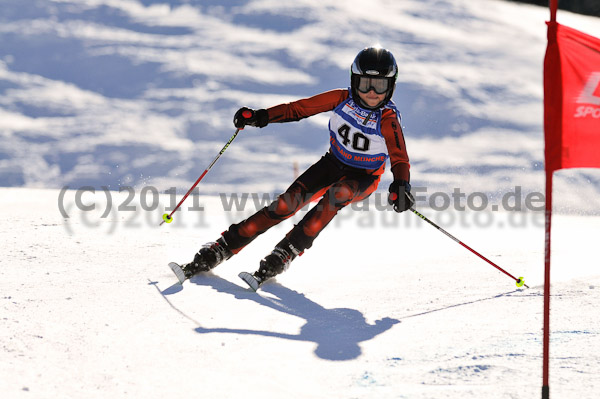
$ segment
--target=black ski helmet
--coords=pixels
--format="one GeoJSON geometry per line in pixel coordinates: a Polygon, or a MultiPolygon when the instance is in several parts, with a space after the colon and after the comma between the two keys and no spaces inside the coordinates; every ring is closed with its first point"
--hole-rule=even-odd
{"type": "Polygon", "coordinates": [[[386,104],[392,98],[398,74],[398,68],[394,56],[389,50],[378,47],[367,47],[359,52],[355,58],[351,68],[351,88],[353,100],[362,107],[369,109],[376,109],[386,104]],[[373,78],[385,78],[388,82],[388,86],[385,92],[386,95],[383,101],[375,107],[371,107],[363,103],[358,94],[359,81],[361,76],[373,78]]]}

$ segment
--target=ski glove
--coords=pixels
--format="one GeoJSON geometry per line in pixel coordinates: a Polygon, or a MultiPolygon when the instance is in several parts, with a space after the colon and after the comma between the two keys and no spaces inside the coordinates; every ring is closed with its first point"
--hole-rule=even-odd
{"type": "Polygon", "coordinates": [[[236,128],[241,129],[248,125],[262,128],[268,124],[269,120],[268,112],[264,109],[254,110],[246,107],[242,107],[235,113],[233,121],[236,128]]]}
{"type": "Polygon", "coordinates": [[[393,206],[393,208],[397,213],[403,212],[413,207],[415,203],[415,199],[410,192],[412,186],[407,181],[401,180],[394,180],[389,187],[388,203],[393,206]]]}

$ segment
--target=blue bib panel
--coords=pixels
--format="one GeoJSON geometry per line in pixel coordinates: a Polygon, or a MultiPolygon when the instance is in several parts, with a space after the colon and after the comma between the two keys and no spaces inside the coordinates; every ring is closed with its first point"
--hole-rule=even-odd
{"type": "MultiPolygon", "coordinates": [[[[331,152],[343,163],[356,168],[367,169],[378,169],[385,163],[388,157],[388,152],[385,139],[381,133],[381,125],[382,109],[374,110],[367,110],[359,107],[350,96],[335,108],[329,122],[331,152]]],[[[394,109],[398,113],[391,100],[385,107],[394,109]]]]}

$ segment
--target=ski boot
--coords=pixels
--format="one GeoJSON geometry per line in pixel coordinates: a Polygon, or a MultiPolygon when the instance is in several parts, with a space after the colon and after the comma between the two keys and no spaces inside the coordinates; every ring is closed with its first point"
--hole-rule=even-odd
{"type": "Polygon", "coordinates": [[[279,243],[275,247],[272,252],[260,261],[259,269],[253,275],[259,286],[268,279],[272,278],[288,269],[292,261],[299,255],[301,255],[301,251],[294,247],[286,237],[279,243]]]}
{"type": "Polygon", "coordinates": [[[233,254],[229,248],[224,238],[220,237],[216,242],[209,242],[202,247],[195,256],[193,261],[183,266],[182,268],[186,278],[189,278],[195,274],[208,271],[212,269],[224,261],[227,260],[233,256],[233,254]]]}

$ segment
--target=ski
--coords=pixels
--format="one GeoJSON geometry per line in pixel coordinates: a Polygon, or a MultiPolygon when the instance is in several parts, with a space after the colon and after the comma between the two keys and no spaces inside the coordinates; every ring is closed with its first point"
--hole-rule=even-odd
{"type": "MultiPolygon", "coordinates": [[[[255,293],[259,289],[262,282],[255,277],[251,274],[246,272],[242,272],[238,275],[255,293]]],[[[181,285],[187,278],[182,268],[179,264],[171,261],[168,265],[173,272],[176,276],[181,285]]]]}
{"type": "Polygon", "coordinates": [[[240,272],[238,276],[245,282],[246,282],[251,289],[256,292],[260,287],[261,283],[258,279],[251,274],[246,272],[240,272]]]}
{"type": "Polygon", "coordinates": [[[182,284],[186,279],[185,273],[180,265],[174,262],[170,262],[168,265],[174,273],[178,279],[180,284],[182,284]]]}

